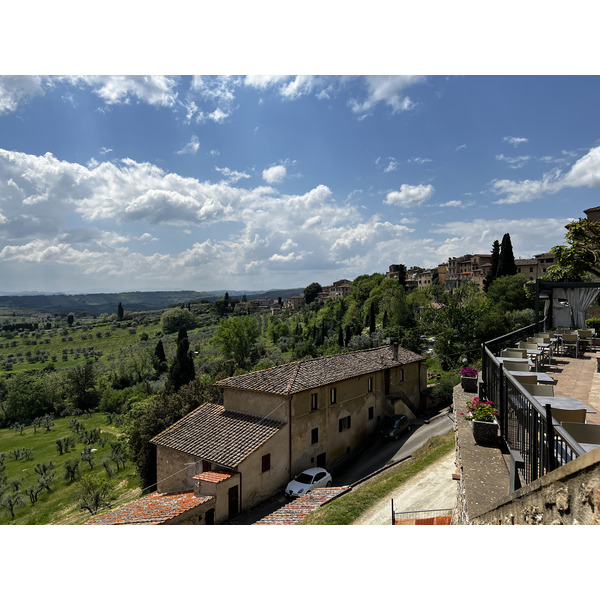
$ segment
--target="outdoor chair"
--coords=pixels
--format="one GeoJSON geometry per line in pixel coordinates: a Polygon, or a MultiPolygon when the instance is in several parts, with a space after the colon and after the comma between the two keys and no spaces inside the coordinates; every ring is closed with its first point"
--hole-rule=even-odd
{"type": "Polygon", "coordinates": [[[562,348],[563,354],[567,354],[567,351],[570,355],[573,351],[575,357],[578,357],[578,347],[579,343],[577,334],[563,334],[562,344],[562,348]]]}
{"type": "Polygon", "coordinates": [[[527,358],[527,354],[526,350],[521,349],[517,348],[512,348],[508,349],[502,350],[500,356],[502,357],[525,358],[527,358]]]}
{"type": "Polygon", "coordinates": [[[561,425],[578,443],[589,444],[600,444],[600,425],[575,422],[562,422],[561,425]]]}
{"type": "Polygon", "coordinates": [[[516,361],[504,360],[503,365],[504,370],[513,371],[530,371],[528,362],[520,362],[516,361]]]}
{"type": "Polygon", "coordinates": [[[551,411],[553,417],[557,422],[562,423],[563,421],[567,422],[576,423],[585,423],[586,419],[586,412],[587,412],[585,408],[579,409],[575,409],[571,410],[565,409],[552,408],[551,411]]]}
{"type": "Polygon", "coordinates": [[[524,384],[523,387],[533,396],[554,396],[554,385],[544,384],[524,384]]]}
{"type": "Polygon", "coordinates": [[[515,374],[514,376],[516,380],[522,384],[537,384],[538,378],[537,380],[537,375],[535,373],[527,374],[529,373],[525,373],[521,374],[515,374]]]}

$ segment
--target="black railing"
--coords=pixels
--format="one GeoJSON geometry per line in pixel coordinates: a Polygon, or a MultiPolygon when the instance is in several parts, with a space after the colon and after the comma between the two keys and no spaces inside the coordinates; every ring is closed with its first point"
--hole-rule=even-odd
{"type": "Polygon", "coordinates": [[[497,418],[501,436],[510,451],[518,453],[523,458],[519,470],[522,480],[527,484],[585,453],[583,449],[560,425],[551,415],[550,405],[543,405],[533,398],[518,380],[511,374],[503,370],[502,364],[497,359],[488,344],[484,344],[483,355],[483,370],[482,375],[484,380],[483,393],[485,399],[493,402],[498,414],[497,418]]]}

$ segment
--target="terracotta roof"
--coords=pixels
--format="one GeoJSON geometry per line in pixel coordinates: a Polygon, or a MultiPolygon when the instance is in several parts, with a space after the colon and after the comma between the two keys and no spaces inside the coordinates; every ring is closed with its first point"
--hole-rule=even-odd
{"type": "Polygon", "coordinates": [[[255,415],[229,410],[218,404],[205,403],[150,440],[154,444],[183,452],[202,459],[216,463],[225,467],[234,468],[284,426],[284,422],[255,415]]]}
{"type": "Polygon", "coordinates": [[[398,360],[394,361],[392,349],[387,345],[376,348],[334,355],[290,363],[218,381],[215,385],[224,388],[250,390],[286,396],[325,385],[366,374],[425,360],[422,356],[400,347],[398,351],[398,360]]]}
{"type": "Polygon", "coordinates": [[[210,482],[218,483],[232,477],[232,473],[227,473],[216,471],[206,471],[193,477],[194,480],[200,480],[210,482]]]}
{"type": "Polygon", "coordinates": [[[155,525],[164,523],[212,499],[214,496],[202,496],[196,497],[192,491],[185,492],[151,493],[106,514],[92,519],[86,524],[111,525],[140,524],[147,525],[155,525]]]}

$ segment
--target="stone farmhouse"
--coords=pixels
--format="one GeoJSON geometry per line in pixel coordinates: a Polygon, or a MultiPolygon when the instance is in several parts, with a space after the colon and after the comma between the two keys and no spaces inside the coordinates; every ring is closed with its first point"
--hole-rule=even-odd
{"type": "Polygon", "coordinates": [[[412,418],[422,410],[427,384],[424,357],[393,344],[375,348],[290,363],[221,380],[215,384],[224,391],[223,405],[205,403],[153,438],[157,454],[157,492],[110,513],[95,522],[139,522],[205,524],[222,523],[277,493],[299,472],[314,465],[333,470],[378,431],[380,419],[387,414],[402,413],[412,418]]]}

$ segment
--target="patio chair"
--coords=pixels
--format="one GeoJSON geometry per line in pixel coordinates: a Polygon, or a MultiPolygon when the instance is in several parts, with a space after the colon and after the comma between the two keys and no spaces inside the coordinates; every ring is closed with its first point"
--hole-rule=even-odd
{"type": "Polygon", "coordinates": [[[508,349],[502,350],[500,356],[502,357],[525,358],[527,358],[527,354],[526,350],[517,348],[510,348],[508,349]]]}
{"type": "Polygon", "coordinates": [[[538,347],[537,343],[529,342],[521,342],[523,341],[519,342],[519,348],[524,349],[531,349],[536,350],[539,348],[538,347]]]}
{"type": "Polygon", "coordinates": [[[578,355],[578,349],[579,343],[577,334],[571,334],[564,334],[562,341],[562,350],[563,354],[569,353],[570,355],[574,350],[574,355],[577,359],[578,355]]]}
{"type": "Polygon", "coordinates": [[[537,380],[537,375],[534,373],[524,373],[522,374],[516,374],[514,375],[515,379],[521,383],[522,384],[537,384],[538,378],[537,380]]]}
{"type": "Polygon", "coordinates": [[[585,423],[586,419],[586,412],[587,412],[585,408],[572,410],[564,409],[552,408],[551,410],[553,418],[560,423],[564,422],[577,423],[585,423]]]}
{"type": "Polygon", "coordinates": [[[554,385],[544,384],[524,384],[523,387],[533,396],[554,396],[554,385]]]}
{"type": "Polygon", "coordinates": [[[561,425],[578,443],[591,444],[600,444],[600,425],[575,422],[562,422],[561,425]]]}
{"type": "Polygon", "coordinates": [[[503,369],[510,371],[530,371],[528,362],[521,362],[517,361],[503,360],[503,369]]]}

